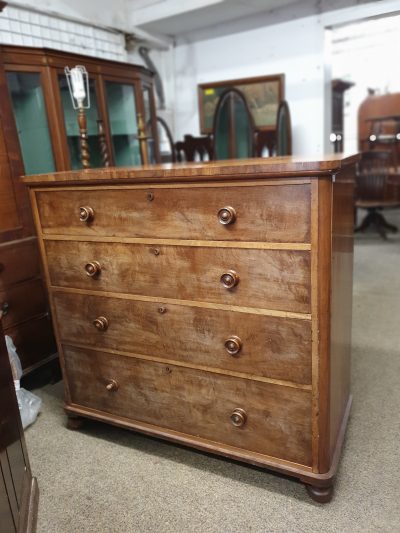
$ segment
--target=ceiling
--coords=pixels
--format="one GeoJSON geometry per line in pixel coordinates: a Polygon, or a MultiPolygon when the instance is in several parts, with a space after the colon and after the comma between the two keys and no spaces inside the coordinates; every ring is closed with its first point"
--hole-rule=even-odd
{"type": "Polygon", "coordinates": [[[181,0],[126,0],[131,23],[135,26],[152,33],[175,36],[189,33],[201,29],[263,13],[297,3],[303,3],[299,0],[189,0],[185,2],[181,0]]]}

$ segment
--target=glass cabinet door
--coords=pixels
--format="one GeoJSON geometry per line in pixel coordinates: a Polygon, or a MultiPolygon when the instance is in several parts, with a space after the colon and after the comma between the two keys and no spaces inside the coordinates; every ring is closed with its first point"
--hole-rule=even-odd
{"type": "Polygon", "coordinates": [[[39,72],[7,72],[7,81],[12,103],[25,170],[25,174],[34,174],[47,173],[55,171],[55,163],[49,129],[41,81],[41,76],[39,72]]]}
{"type": "Polygon", "coordinates": [[[134,166],[141,165],[141,159],[139,142],[137,137],[138,135],[137,120],[135,98],[135,89],[133,85],[120,83],[116,82],[106,81],[105,86],[110,128],[115,164],[117,166],[134,166]]]}
{"type": "MultiPolygon", "coordinates": [[[[79,134],[79,128],[77,118],[78,111],[74,110],[67,82],[65,75],[59,75],[58,79],[61,96],[61,100],[64,116],[64,120],[68,146],[69,150],[71,170],[82,169],[79,134]]],[[[99,168],[104,166],[102,161],[101,150],[98,133],[98,126],[97,121],[100,117],[99,116],[96,96],[95,79],[89,79],[90,104],[90,108],[85,110],[87,121],[87,133],[88,137],[90,166],[93,168],[99,168]]]]}

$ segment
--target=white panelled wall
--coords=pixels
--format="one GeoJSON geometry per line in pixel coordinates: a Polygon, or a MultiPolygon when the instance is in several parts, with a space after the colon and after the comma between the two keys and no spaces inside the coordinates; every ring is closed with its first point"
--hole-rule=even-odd
{"type": "Polygon", "coordinates": [[[47,15],[19,7],[7,6],[0,15],[0,43],[5,44],[40,47],[44,47],[103,58],[113,60],[126,61],[125,43],[123,33],[93,26],[87,23],[66,19],[52,15],[47,15]]]}

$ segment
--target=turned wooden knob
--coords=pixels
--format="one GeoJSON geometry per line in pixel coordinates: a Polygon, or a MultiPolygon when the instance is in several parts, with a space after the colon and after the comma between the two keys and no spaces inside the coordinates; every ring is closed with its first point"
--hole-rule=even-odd
{"type": "Polygon", "coordinates": [[[220,279],[221,282],[225,288],[230,289],[236,286],[239,282],[239,276],[236,272],[232,270],[228,270],[226,273],[222,274],[222,275],[220,279]]]}
{"type": "Polygon", "coordinates": [[[100,331],[104,331],[107,330],[109,324],[107,318],[103,316],[100,316],[93,320],[93,324],[96,328],[96,329],[100,331]]]}
{"type": "Polygon", "coordinates": [[[224,345],[226,350],[230,355],[234,356],[238,355],[242,347],[242,342],[240,338],[236,336],[231,336],[225,341],[224,345]]]}
{"type": "Polygon", "coordinates": [[[224,225],[228,225],[234,223],[236,219],[236,212],[234,208],[229,206],[228,206],[221,208],[218,212],[218,219],[220,223],[224,225]]]}
{"type": "Polygon", "coordinates": [[[95,261],[88,263],[84,266],[86,274],[90,277],[95,277],[99,275],[101,271],[101,266],[99,262],[95,261]]]}
{"type": "Polygon", "coordinates": [[[240,408],[236,408],[232,413],[230,417],[231,422],[234,426],[239,427],[243,427],[245,424],[247,419],[247,415],[245,411],[244,410],[240,408]]]}
{"type": "Polygon", "coordinates": [[[113,379],[110,379],[106,385],[107,392],[108,391],[112,392],[113,391],[117,391],[119,387],[119,385],[117,381],[113,379]]]}
{"type": "Polygon", "coordinates": [[[93,220],[94,216],[94,211],[91,207],[87,206],[83,206],[79,207],[79,218],[81,222],[89,222],[93,220]]]}

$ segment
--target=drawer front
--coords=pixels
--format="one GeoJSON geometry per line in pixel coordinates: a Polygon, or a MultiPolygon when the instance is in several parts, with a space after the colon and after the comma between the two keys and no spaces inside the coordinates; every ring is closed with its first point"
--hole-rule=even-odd
{"type": "Polygon", "coordinates": [[[43,285],[41,279],[36,279],[15,285],[9,288],[4,291],[0,291],[0,309],[7,303],[7,313],[3,315],[2,321],[4,329],[46,312],[46,300],[43,285]]]}
{"type": "Polygon", "coordinates": [[[39,213],[43,232],[49,234],[71,235],[114,236],[149,238],[156,236],[160,238],[286,242],[310,242],[310,184],[300,184],[298,185],[276,185],[233,187],[198,187],[162,189],[92,190],[43,191],[37,193],[39,213]],[[225,207],[234,208],[233,221],[227,224],[219,223],[218,212],[225,207]],[[92,208],[91,221],[80,221],[80,207],[92,208]]]}
{"type": "Polygon", "coordinates": [[[82,350],[68,347],[65,351],[65,362],[72,403],[119,416],[156,425],[165,428],[306,465],[311,465],[311,395],[308,391],[242,379],[159,363],[148,362],[133,358],[82,350]],[[231,417],[236,409],[241,409],[245,412],[235,416],[236,423],[245,422],[240,428],[232,424],[231,417]]]}
{"type": "Polygon", "coordinates": [[[46,241],[46,247],[51,281],[52,285],[94,290],[219,303],[240,306],[301,312],[308,313],[310,309],[310,253],[304,251],[266,250],[199,247],[167,246],[132,244],[57,241],[46,241]],[[239,281],[234,288],[225,288],[220,277],[226,274],[224,281],[239,281]],[[93,271],[95,263],[98,275],[91,277],[86,274],[85,267],[93,271]]]}
{"type": "Polygon", "coordinates": [[[7,287],[16,283],[34,278],[40,275],[40,271],[37,239],[26,240],[18,241],[0,246],[0,290],[3,290],[7,287]]]}
{"type": "Polygon", "coordinates": [[[21,360],[22,367],[24,371],[32,366],[39,364],[42,360],[56,352],[57,350],[52,328],[52,324],[48,315],[41,318],[34,319],[12,327],[5,332],[11,337],[17,349],[17,352],[21,360]]]}
{"type": "Polygon", "coordinates": [[[63,343],[74,344],[78,338],[81,344],[101,349],[102,347],[215,368],[307,384],[311,383],[311,324],[309,320],[288,319],[178,305],[128,300],[78,294],[57,293],[53,295],[61,339],[63,343]]]}

